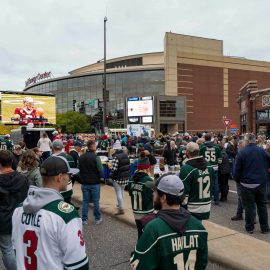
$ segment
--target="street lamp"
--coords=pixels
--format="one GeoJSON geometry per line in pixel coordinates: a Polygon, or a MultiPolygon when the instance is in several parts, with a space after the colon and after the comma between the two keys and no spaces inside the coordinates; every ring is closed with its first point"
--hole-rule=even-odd
{"type": "Polygon", "coordinates": [[[104,20],[104,60],[103,58],[104,66],[103,83],[103,132],[105,132],[105,127],[107,127],[106,110],[106,77],[106,26],[107,18],[105,15],[104,20]]]}

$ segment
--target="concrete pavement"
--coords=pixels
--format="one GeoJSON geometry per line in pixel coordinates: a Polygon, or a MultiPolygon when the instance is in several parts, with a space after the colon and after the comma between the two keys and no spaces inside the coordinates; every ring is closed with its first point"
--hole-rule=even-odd
{"type": "MultiPolygon", "coordinates": [[[[256,239],[253,237],[235,231],[205,220],[204,224],[209,234],[208,237],[209,259],[210,261],[215,262],[230,269],[249,270],[266,270],[270,269],[270,244],[266,242],[256,239]]],[[[106,185],[102,185],[101,190],[100,208],[102,212],[113,216],[116,211],[116,196],[113,187],[106,185]]],[[[115,216],[115,217],[129,225],[136,227],[134,220],[129,196],[127,192],[125,192],[124,197],[125,215],[115,216]]],[[[79,184],[74,184],[74,193],[73,197],[75,200],[82,201],[82,193],[79,184]]]]}

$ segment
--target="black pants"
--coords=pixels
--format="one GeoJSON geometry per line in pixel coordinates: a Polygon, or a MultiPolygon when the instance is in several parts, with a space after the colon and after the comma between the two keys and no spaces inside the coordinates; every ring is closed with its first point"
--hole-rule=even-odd
{"type": "Polygon", "coordinates": [[[245,223],[246,221],[245,227],[247,231],[250,231],[254,229],[254,203],[256,204],[257,208],[257,213],[258,213],[261,230],[264,231],[269,230],[268,219],[267,205],[266,192],[266,183],[254,188],[247,188],[243,186],[240,183],[242,201],[244,209],[245,209],[245,223]]]}
{"type": "Polygon", "coordinates": [[[137,227],[138,235],[138,239],[139,239],[143,232],[143,227],[140,220],[139,219],[135,219],[135,222],[137,227]]]}
{"type": "Polygon", "coordinates": [[[218,180],[219,182],[219,188],[221,195],[221,200],[227,200],[227,197],[229,189],[228,182],[230,174],[229,173],[227,174],[219,174],[218,180]]]}

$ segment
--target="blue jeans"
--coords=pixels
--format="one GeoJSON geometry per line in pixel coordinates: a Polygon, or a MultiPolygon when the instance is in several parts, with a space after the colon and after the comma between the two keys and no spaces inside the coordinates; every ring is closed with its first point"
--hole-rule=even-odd
{"type": "Polygon", "coordinates": [[[245,209],[245,220],[246,222],[245,227],[247,231],[253,230],[254,228],[254,204],[256,204],[257,208],[257,213],[258,213],[261,230],[264,231],[269,230],[267,206],[266,207],[267,202],[266,197],[266,183],[265,183],[255,188],[247,188],[243,186],[240,183],[242,201],[244,209],[245,209]]]}
{"type": "Polygon", "coordinates": [[[82,220],[84,221],[88,220],[88,209],[90,197],[92,198],[93,204],[94,205],[93,214],[95,218],[96,221],[100,220],[101,216],[99,207],[100,195],[100,184],[94,184],[92,185],[82,185],[81,188],[83,196],[82,215],[82,220]]]}
{"type": "Polygon", "coordinates": [[[123,209],[123,202],[124,190],[124,186],[123,186],[119,184],[118,183],[117,181],[113,181],[113,185],[116,193],[117,201],[118,204],[117,205],[119,209],[123,209]]]}
{"type": "Polygon", "coordinates": [[[0,234],[0,247],[2,254],[3,263],[4,263],[6,269],[11,270],[17,270],[16,263],[15,253],[12,246],[11,235],[7,234],[0,234]]]}
{"type": "Polygon", "coordinates": [[[219,190],[218,175],[218,171],[215,171],[215,175],[214,173],[215,176],[213,184],[213,190],[214,200],[215,202],[219,202],[219,190]]]}

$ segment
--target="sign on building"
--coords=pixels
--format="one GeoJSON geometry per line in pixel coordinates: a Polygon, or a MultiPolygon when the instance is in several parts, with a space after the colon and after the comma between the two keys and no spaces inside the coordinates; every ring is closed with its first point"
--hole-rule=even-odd
{"type": "Polygon", "coordinates": [[[262,98],[262,105],[263,107],[270,106],[270,95],[263,95],[262,98]]]}

